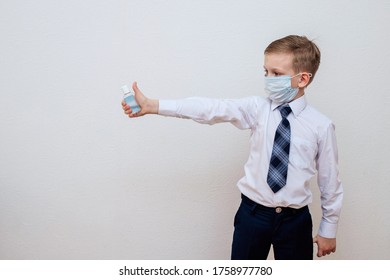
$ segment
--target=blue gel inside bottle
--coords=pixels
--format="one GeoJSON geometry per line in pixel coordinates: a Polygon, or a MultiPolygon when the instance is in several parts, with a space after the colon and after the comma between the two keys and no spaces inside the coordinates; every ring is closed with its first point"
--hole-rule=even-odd
{"type": "Polygon", "coordinates": [[[123,85],[125,86],[122,86],[122,90],[124,94],[124,96],[123,97],[127,105],[128,104],[132,110],[132,112],[133,114],[139,112],[141,109],[139,105],[137,103],[135,99],[134,93],[130,91],[127,85],[123,85]]]}

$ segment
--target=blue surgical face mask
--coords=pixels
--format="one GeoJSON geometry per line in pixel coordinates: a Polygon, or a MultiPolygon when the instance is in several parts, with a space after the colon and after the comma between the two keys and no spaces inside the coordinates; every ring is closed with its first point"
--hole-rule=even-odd
{"type": "Polygon", "coordinates": [[[277,103],[287,103],[293,100],[297,94],[299,90],[299,88],[292,88],[291,85],[291,79],[297,76],[302,74],[300,73],[291,77],[289,76],[269,77],[265,77],[265,91],[268,95],[271,100],[277,103]]]}

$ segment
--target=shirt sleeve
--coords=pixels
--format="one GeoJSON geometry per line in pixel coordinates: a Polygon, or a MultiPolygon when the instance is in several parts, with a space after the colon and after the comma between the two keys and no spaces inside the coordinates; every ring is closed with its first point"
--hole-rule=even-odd
{"type": "Polygon", "coordinates": [[[159,100],[159,115],[191,119],[199,123],[212,125],[217,123],[228,122],[241,129],[248,129],[253,127],[256,123],[257,105],[258,101],[255,97],[251,97],[239,99],[216,99],[196,97],[177,100],[159,100]]]}
{"type": "Polygon", "coordinates": [[[321,236],[327,238],[335,238],[337,230],[338,222],[341,210],[343,197],[343,187],[341,181],[339,180],[338,165],[338,152],[335,133],[334,125],[331,123],[325,132],[319,143],[319,151],[317,156],[318,184],[321,194],[321,199],[322,217],[318,233],[321,236]]]}

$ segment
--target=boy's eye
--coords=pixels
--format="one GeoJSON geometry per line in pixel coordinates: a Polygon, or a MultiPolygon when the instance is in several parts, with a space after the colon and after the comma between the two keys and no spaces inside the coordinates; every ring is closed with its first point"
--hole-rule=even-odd
{"type": "Polygon", "coordinates": [[[274,76],[280,76],[280,73],[276,72],[275,71],[274,76]]]}

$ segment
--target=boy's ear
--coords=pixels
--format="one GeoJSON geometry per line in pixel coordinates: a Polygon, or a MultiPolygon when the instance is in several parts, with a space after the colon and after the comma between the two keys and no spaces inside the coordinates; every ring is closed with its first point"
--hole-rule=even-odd
{"type": "Polygon", "coordinates": [[[298,87],[301,88],[305,88],[308,84],[312,76],[312,74],[311,73],[303,72],[302,72],[298,83],[298,87]]]}

